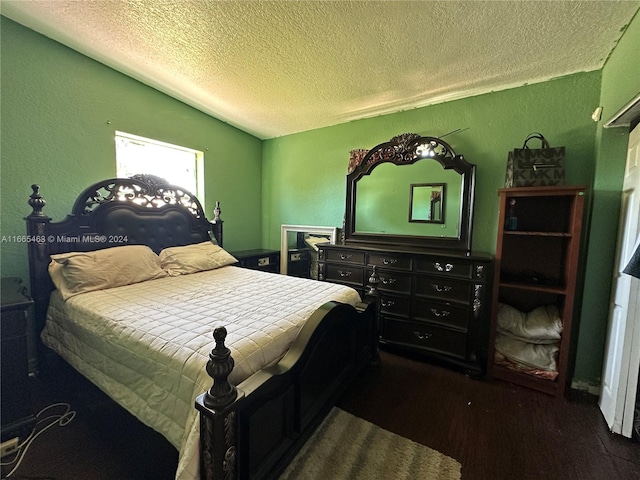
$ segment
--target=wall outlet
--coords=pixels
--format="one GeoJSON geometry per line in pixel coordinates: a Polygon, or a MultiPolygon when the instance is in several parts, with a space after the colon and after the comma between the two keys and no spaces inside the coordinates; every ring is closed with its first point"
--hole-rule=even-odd
{"type": "Polygon", "coordinates": [[[0,458],[13,454],[18,450],[19,444],[19,437],[15,437],[11,439],[1,443],[0,446],[0,458]]]}

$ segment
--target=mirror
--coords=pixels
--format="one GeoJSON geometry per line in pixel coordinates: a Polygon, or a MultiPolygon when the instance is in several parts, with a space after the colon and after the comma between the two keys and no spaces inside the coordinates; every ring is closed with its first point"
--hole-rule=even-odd
{"type": "Polygon", "coordinates": [[[429,184],[410,184],[409,209],[409,222],[422,223],[431,223],[444,224],[444,204],[446,183],[429,184]]]}
{"type": "Polygon", "coordinates": [[[466,162],[461,155],[457,155],[449,145],[436,137],[425,137],[410,133],[400,135],[368,151],[358,150],[360,158],[353,162],[353,170],[347,177],[347,206],[345,220],[345,243],[371,243],[402,244],[422,247],[470,250],[475,165],[466,162]]]}
{"type": "Polygon", "coordinates": [[[316,253],[318,249],[316,245],[327,242],[335,245],[338,235],[338,227],[293,225],[281,225],[281,234],[280,273],[284,275],[289,274],[289,266],[293,266],[291,274],[295,276],[300,276],[318,279],[316,274],[314,278],[314,268],[317,273],[317,263],[316,253]],[[301,273],[303,268],[306,273],[304,275],[301,273]],[[302,267],[305,262],[307,265],[302,267]]]}

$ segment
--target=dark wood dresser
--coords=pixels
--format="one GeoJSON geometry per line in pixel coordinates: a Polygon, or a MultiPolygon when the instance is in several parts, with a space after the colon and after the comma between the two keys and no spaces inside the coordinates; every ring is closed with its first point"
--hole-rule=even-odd
{"type": "Polygon", "coordinates": [[[35,421],[31,397],[31,387],[29,375],[28,332],[29,317],[32,313],[33,304],[19,278],[2,278],[0,295],[1,303],[0,324],[1,350],[1,388],[1,441],[5,441],[17,437],[22,437],[30,433],[35,421]]]}
{"type": "Polygon", "coordinates": [[[492,257],[472,249],[473,218],[475,195],[476,167],[440,138],[405,132],[369,149],[351,150],[347,177],[344,225],[340,242],[319,247],[319,279],[353,286],[363,294],[370,275],[375,269],[379,277],[377,288],[380,298],[379,344],[402,353],[422,356],[461,370],[474,377],[482,377],[486,370],[491,303],[492,257]]]}
{"type": "Polygon", "coordinates": [[[471,376],[482,376],[485,371],[488,344],[491,272],[491,258],[487,255],[470,255],[441,251],[423,251],[407,248],[395,249],[372,246],[322,245],[319,251],[319,279],[351,286],[362,294],[375,265],[381,282],[378,287],[381,299],[381,311],[379,329],[380,344],[397,350],[425,355],[462,369],[471,376]]]}

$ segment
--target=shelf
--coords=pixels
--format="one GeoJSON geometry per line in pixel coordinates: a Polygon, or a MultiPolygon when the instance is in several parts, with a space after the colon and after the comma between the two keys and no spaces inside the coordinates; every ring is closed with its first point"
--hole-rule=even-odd
{"type": "Polygon", "coordinates": [[[571,233],[557,232],[533,231],[524,231],[504,230],[504,235],[525,236],[530,236],[553,237],[560,237],[571,238],[571,233]]]}
{"type": "MultiPolygon", "coordinates": [[[[500,189],[499,221],[496,254],[498,265],[494,272],[493,304],[490,331],[488,359],[489,373],[493,377],[524,386],[562,398],[570,378],[572,357],[571,350],[571,337],[576,295],[579,283],[578,273],[585,187],[546,186],[509,189],[500,189]],[[557,367],[557,376],[555,380],[533,375],[496,363],[495,341],[497,336],[499,303],[505,303],[523,313],[528,313],[541,306],[555,305],[560,313],[563,329],[555,359],[557,367]],[[509,215],[517,215],[517,230],[508,230],[504,227],[511,225],[509,215]]],[[[549,363],[532,355],[528,362],[535,364],[539,360],[541,366],[549,363]]],[[[532,338],[530,343],[535,345],[536,339],[532,338]]]]}
{"type": "Polygon", "coordinates": [[[535,284],[518,283],[510,282],[500,282],[499,285],[500,288],[507,288],[525,290],[556,294],[562,295],[566,295],[566,289],[562,287],[558,287],[535,284]]]}
{"type": "Polygon", "coordinates": [[[557,381],[551,380],[525,373],[516,371],[501,365],[493,365],[492,376],[497,379],[520,385],[552,395],[556,395],[559,391],[560,387],[557,381]]]}

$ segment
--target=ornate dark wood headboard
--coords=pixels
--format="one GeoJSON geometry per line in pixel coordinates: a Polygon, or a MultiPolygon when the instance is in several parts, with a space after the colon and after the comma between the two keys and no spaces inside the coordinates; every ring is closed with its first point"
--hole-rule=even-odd
{"type": "Polygon", "coordinates": [[[55,222],[42,211],[46,204],[38,185],[32,185],[33,192],[28,200],[33,212],[26,217],[27,234],[31,240],[28,245],[31,294],[35,303],[36,324],[40,329],[43,325],[50,294],[54,288],[49,276],[48,267],[51,260],[50,255],[74,251],[90,251],[125,245],[147,245],[157,253],[166,247],[186,245],[214,239],[222,247],[223,239],[223,222],[220,218],[220,208],[217,202],[212,221],[207,220],[200,202],[193,194],[178,186],[167,183],[161,178],[148,175],[138,175],[132,178],[116,178],[104,180],[91,185],[80,194],[74,204],[71,212],[63,221],[55,222]]]}

